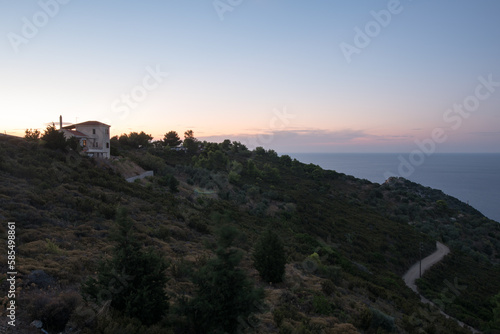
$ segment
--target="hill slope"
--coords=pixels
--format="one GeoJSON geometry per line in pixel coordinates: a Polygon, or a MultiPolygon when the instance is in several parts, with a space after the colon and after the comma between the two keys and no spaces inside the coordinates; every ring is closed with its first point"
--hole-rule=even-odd
{"type": "MultiPolygon", "coordinates": [[[[421,304],[419,297],[406,287],[401,276],[420,256],[421,242],[424,256],[434,252],[436,240],[447,243],[453,252],[431,270],[417,284],[430,300],[438,300],[447,313],[476,327],[494,332],[494,297],[500,290],[499,278],[500,230],[498,224],[487,219],[471,207],[438,191],[415,184],[403,179],[391,179],[380,185],[302,163],[261,148],[251,152],[239,143],[203,143],[204,151],[194,154],[153,147],[139,150],[120,148],[121,159],[133,161],[145,170],[154,170],[156,176],[129,184],[112,166],[113,162],[100,163],[71,152],[50,151],[39,144],[13,138],[0,138],[0,214],[2,239],[7,237],[7,221],[16,222],[18,300],[23,306],[18,313],[19,326],[29,333],[28,323],[41,319],[49,332],[78,330],[82,333],[110,332],[112,326],[128,326],[126,332],[189,332],[190,325],[175,309],[181,299],[195,295],[193,276],[208,259],[214,256],[215,232],[220,226],[229,225],[236,227],[243,233],[238,247],[244,252],[242,267],[255,284],[266,291],[264,306],[256,307],[255,319],[244,319],[241,326],[249,333],[292,333],[294,329],[302,333],[385,332],[467,333],[451,320],[446,319],[436,310],[421,304]],[[99,259],[109,258],[113,245],[108,238],[118,206],[127,208],[141,243],[156,250],[170,262],[166,292],[170,296],[171,310],[155,328],[147,329],[112,312],[105,316],[81,312],[86,305],[80,294],[80,284],[97,271],[99,259]],[[251,259],[254,242],[266,228],[272,228],[284,241],[287,261],[284,283],[273,285],[261,281],[251,259]],[[459,295],[442,293],[451,283],[460,288],[459,295]]],[[[6,247],[2,252],[0,275],[6,272],[6,247]]]]}

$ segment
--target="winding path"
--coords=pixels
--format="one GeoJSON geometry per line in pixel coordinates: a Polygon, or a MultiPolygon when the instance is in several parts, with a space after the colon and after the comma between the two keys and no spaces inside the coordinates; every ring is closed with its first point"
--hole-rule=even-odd
{"type": "MultiPolygon", "coordinates": [[[[404,275],[403,278],[407,286],[420,296],[422,303],[430,304],[437,307],[434,303],[427,299],[419,293],[417,287],[415,283],[416,279],[420,278],[420,261],[412,266],[404,275]]],[[[436,242],[437,250],[433,253],[425,258],[421,262],[422,274],[432,266],[442,260],[446,255],[450,253],[450,249],[446,246],[440,242],[436,242]]],[[[446,317],[454,320],[462,327],[466,328],[472,331],[472,333],[481,333],[481,332],[464,324],[464,323],[452,317],[440,310],[440,313],[446,317]]]]}
{"type": "MultiPolygon", "coordinates": [[[[450,252],[449,248],[440,242],[436,242],[437,250],[426,258],[422,259],[422,274],[433,265],[440,261],[450,252]]],[[[415,283],[416,279],[420,278],[420,262],[417,262],[406,272],[403,278],[407,286],[411,289],[418,294],[417,287],[415,283]]],[[[429,301],[419,294],[421,296],[422,302],[429,301]]]]}

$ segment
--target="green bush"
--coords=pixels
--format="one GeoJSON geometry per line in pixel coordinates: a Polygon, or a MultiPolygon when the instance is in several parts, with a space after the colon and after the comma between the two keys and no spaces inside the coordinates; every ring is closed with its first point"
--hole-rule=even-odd
{"type": "Polygon", "coordinates": [[[396,327],[395,328],[394,318],[387,315],[378,310],[374,309],[371,309],[372,318],[371,319],[370,327],[375,330],[380,328],[385,330],[389,332],[394,332],[396,327]]]}
{"type": "Polygon", "coordinates": [[[278,283],[282,281],[284,276],[286,260],[283,243],[277,234],[268,229],[262,236],[256,245],[254,253],[253,252],[254,265],[263,280],[267,282],[278,283]]]}
{"type": "Polygon", "coordinates": [[[333,282],[333,283],[338,284],[341,282],[342,278],[342,268],[338,266],[324,265],[319,267],[321,275],[327,278],[333,282]]]}
{"type": "Polygon", "coordinates": [[[209,226],[204,222],[199,219],[200,218],[195,217],[195,218],[190,219],[188,223],[188,226],[194,229],[199,232],[204,234],[208,234],[210,231],[209,226]]]}
{"type": "Polygon", "coordinates": [[[319,314],[325,315],[329,315],[330,314],[334,311],[335,307],[325,296],[321,295],[315,295],[312,302],[314,311],[315,312],[319,314]]]}
{"type": "Polygon", "coordinates": [[[335,284],[330,280],[326,280],[321,283],[321,287],[324,294],[328,296],[332,295],[335,292],[336,288],[335,284]]]}
{"type": "Polygon", "coordinates": [[[45,329],[50,331],[59,332],[63,331],[73,312],[81,301],[79,294],[73,291],[65,291],[54,295],[42,294],[33,294],[29,300],[24,300],[23,303],[26,307],[32,319],[41,320],[45,329]]]}
{"type": "Polygon", "coordinates": [[[46,239],[46,248],[48,252],[53,254],[57,254],[61,253],[61,250],[58,245],[53,242],[52,240],[48,239],[46,239]]]}
{"type": "Polygon", "coordinates": [[[169,239],[171,233],[167,226],[161,226],[157,229],[155,229],[155,236],[160,239],[165,241],[169,239]]]}
{"type": "Polygon", "coordinates": [[[230,171],[228,175],[228,179],[229,183],[234,184],[238,184],[241,178],[239,174],[238,173],[234,171],[230,171]]]}
{"type": "Polygon", "coordinates": [[[172,262],[170,266],[170,270],[172,274],[172,276],[178,280],[180,280],[189,277],[192,273],[192,266],[190,263],[183,259],[177,259],[172,262]]]}
{"type": "Polygon", "coordinates": [[[238,234],[235,228],[226,227],[219,230],[217,257],[211,260],[196,273],[194,279],[197,289],[195,297],[189,301],[182,301],[181,312],[186,314],[195,331],[201,333],[219,333],[224,332],[235,333],[239,324],[238,318],[247,318],[254,311],[254,304],[260,301],[263,296],[263,291],[255,289],[245,273],[238,267],[243,253],[232,246],[238,234]]]}
{"type": "Polygon", "coordinates": [[[140,166],[146,170],[152,170],[156,173],[155,174],[162,170],[166,167],[166,164],[164,160],[158,157],[153,155],[148,152],[148,153],[140,155],[134,155],[133,158],[134,162],[135,162],[140,166]]]}
{"type": "Polygon", "coordinates": [[[169,178],[168,185],[169,183],[169,188],[172,193],[176,193],[180,190],[178,188],[179,182],[172,174],[169,178]]]}
{"type": "Polygon", "coordinates": [[[64,150],[67,144],[66,140],[63,133],[57,130],[54,124],[52,124],[47,127],[44,133],[41,138],[43,140],[45,147],[52,149],[57,149],[64,150]]]}
{"type": "Polygon", "coordinates": [[[141,250],[141,245],[132,229],[133,221],[128,218],[123,208],[117,214],[116,226],[111,236],[112,241],[117,242],[113,252],[113,258],[109,261],[101,263],[97,278],[89,278],[82,287],[82,291],[85,297],[99,304],[103,303],[107,300],[111,300],[111,307],[121,312],[128,317],[137,317],[144,325],[150,325],[159,321],[165,313],[169,305],[164,290],[167,280],[165,273],[167,266],[160,256],[150,251],[141,250]]]}

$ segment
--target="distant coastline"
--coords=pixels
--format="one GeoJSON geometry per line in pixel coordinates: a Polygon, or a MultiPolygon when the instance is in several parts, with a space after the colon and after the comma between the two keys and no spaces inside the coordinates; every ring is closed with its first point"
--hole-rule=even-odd
{"type": "MultiPolygon", "coordinates": [[[[437,153],[428,157],[422,165],[415,168],[415,171],[405,178],[414,182],[440,190],[473,206],[490,219],[500,222],[500,208],[497,203],[500,196],[500,154],[488,153],[437,153]]],[[[397,176],[400,153],[286,153],[292,157],[302,162],[316,164],[325,169],[329,169],[378,183],[383,183],[385,180],[384,173],[391,172],[397,176]]]]}

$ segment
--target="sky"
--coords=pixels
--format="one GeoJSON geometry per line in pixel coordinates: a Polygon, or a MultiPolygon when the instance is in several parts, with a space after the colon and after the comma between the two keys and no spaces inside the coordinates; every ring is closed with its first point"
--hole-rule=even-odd
{"type": "Polygon", "coordinates": [[[391,0],[387,1],[369,0],[156,0],[143,1],[121,0],[0,0],[0,132],[22,136],[26,128],[43,129],[62,115],[65,124],[96,120],[111,125],[111,135],[143,130],[159,140],[171,129],[180,133],[192,128],[197,139],[212,141],[237,140],[250,147],[261,146],[281,152],[411,152],[415,150],[438,152],[500,152],[500,2],[496,0],[391,0]]]}

